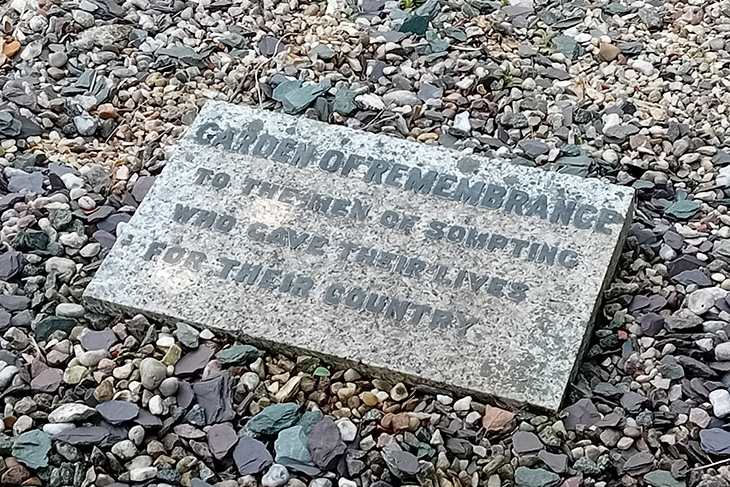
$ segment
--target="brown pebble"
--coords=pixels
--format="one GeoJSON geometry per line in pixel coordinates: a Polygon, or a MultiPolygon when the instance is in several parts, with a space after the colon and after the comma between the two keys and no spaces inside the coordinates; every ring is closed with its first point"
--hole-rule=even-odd
{"type": "Polygon", "coordinates": [[[115,107],[111,104],[107,103],[108,104],[103,104],[98,107],[98,114],[99,118],[104,119],[111,119],[117,117],[117,111],[115,107]]]}
{"type": "Polygon", "coordinates": [[[15,40],[8,43],[4,44],[2,49],[2,53],[9,57],[11,57],[20,51],[21,45],[19,41],[15,40]]]}
{"type": "Polygon", "coordinates": [[[2,475],[0,479],[3,484],[12,485],[21,485],[30,477],[30,473],[28,469],[23,466],[18,464],[7,469],[2,475]]]}
{"type": "Polygon", "coordinates": [[[411,423],[409,414],[405,412],[401,412],[393,416],[392,423],[392,429],[397,432],[402,432],[409,429],[411,423]]]}

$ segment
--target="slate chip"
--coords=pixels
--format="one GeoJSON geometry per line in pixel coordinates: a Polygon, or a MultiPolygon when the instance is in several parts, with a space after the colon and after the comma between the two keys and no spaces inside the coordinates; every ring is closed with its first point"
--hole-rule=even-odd
{"type": "Polygon", "coordinates": [[[30,468],[35,469],[48,466],[48,454],[51,449],[51,441],[48,434],[40,430],[35,429],[21,434],[14,440],[12,451],[13,456],[20,462],[30,468]]]}
{"type": "Polygon", "coordinates": [[[203,345],[183,356],[175,365],[175,375],[184,375],[196,373],[204,368],[208,364],[215,353],[215,350],[204,345],[203,345]]]}
{"type": "Polygon", "coordinates": [[[115,334],[111,329],[108,328],[100,331],[87,330],[82,333],[80,337],[80,341],[83,348],[88,351],[93,350],[109,350],[110,347],[117,342],[117,338],[115,334]]]}
{"type": "Polygon", "coordinates": [[[338,457],[344,453],[347,448],[341,437],[340,431],[333,419],[328,416],[314,425],[307,440],[307,446],[311,454],[312,459],[316,465],[323,469],[330,469],[336,461],[338,457]]]}
{"type": "Polygon", "coordinates": [[[12,295],[0,295],[0,306],[6,310],[11,312],[24,310],[30,308],[31,301],[28,297],[24,296],[12,295]]]}
{"type": "Polygon", "coordinates": [[[711,428],[700,431],[700,440],[701,448],[706,452],[715,455],[730,455],[730,432],[720,428],[711,428]]]}
{"type": "Polygon", "coordinates": [[[254,346],[243,344],[245,345],[234,345],[221,350],[215,356],[224,364],[237,364],[239,365],[248,363],[263,355],[262,352],[254,346]]]}
{"type": "Polygon", "coordinates": [[[278,403],[266,407],[259,413],[249,420],[246,426],[254,433],[264,435],[276,435],[280,431],[296,424],[299,419],[300,414],[299,412],[300,408],[298,404],[294,403],[278,403]]]}
{"type": "Polygon", "coordinates": [[[557,454],[551,453],[545,450],[541,450],[537,455],[540,460],[554,472],[560,474],[566,472],[568,467],[568,456],[564,454],[557,454]]]}
{"type": "Polygon", "coordinates": [[[545,447],[539,437],[533,433],[525,431],[517,431],[512,436],[513,447],[516,452],[520,454],[533,453],[545,448],[545,447]]]}
{"type": "Polygon", "coordinates": [[[7,281],[13,278],[23,269],[24,263],[23,253],[13,250],[9,250],[0,255],[0,280],[7,281]]]}
{"type": "Polygon", "coordinates": [[[654,460],[654,456],[648,452],[641,452],[633,455],[627,459],[623,466],[624,473],[634,476],[645,474],[651,470],[654,460]]]}
{"type": "Polygon", "coordinates": [[[140,409],[136,404],[126,401],[113,400],[100,403],[95,407],[105,420],[112,424],[119,424],[133,419],[138,416],[140,409]]]}
{"type": "Polygon", "coordinates": [[[33,391],[47,393],[53,393],[57,391],[63,379],[63,371],[53,368],[48,368],[44,370],[33,379],[30,384],[33,391]]]}
{"type": "Polygon", "coordinates": [[[227,372],[213,378],[196,382],[192,386],[197,403],[204,409],[207,424],[229,421],[233,419],[234,415],[232,404],[232,400],[230,382],[230,374],[227,372]]]}
{"type": "Polygon", "coordinates": [[[253,475],[261,472],[273,463],[273,459],[271,455],[264,444],[258,440],[250,437],[241,437],[238,442],[233,453],[233,458],[238,470],[241,475],[253,475]]]}
{"type": "Polygon", "coordinates": [[[601,418],[600,414],[593,403],[590,399],[585,398],[578,401],[564,410],[567,414],[567,416],[564,420],[564,424],[567,429],[575,430],[579,424],[589,427],[597,423],[601,418]]]}
{"type": "Polygon", "coordinates": [[[27,174],[17,174],[10,177],[7,186],[9,191],[15,193],[22,193],[26,192],[39,194],[43,194],[43,184],[44,178],[42,173],[38,171],[27,174]]]}
{"type": "Polygon", "coordinates": [[[414,476],[419,470],[419,462],[417,457],[411,453],[403,450],[397,443],[391,443],[382,449],[382,457],[391,472],[399,478],[405,478],[414,476]]]}
{"type": "Polygon", "coordinates": [[[206,434],[207,442],[211,452],[215,458],[219,460],[223,459],[236,444],[238,441],[238,436],[230,423],[213,424],[206,434]]]}
{"type": "Polygon", "coordinates": [[[307,446],[307,437],[302,426],[296,425],[280,431],[274,445],[276,456],[276,462],[285,465],[312,465],[312,458],[307,446]]]}
{"type": "Polygon", "coordinates": [[[108,437],[110,433],[108,428],[97,426],[83,426],[81,427],[76,427],[65,430],[55,435],[55,439],[76,446],[85,446],[97,444],[101,442],[108,437]]]}

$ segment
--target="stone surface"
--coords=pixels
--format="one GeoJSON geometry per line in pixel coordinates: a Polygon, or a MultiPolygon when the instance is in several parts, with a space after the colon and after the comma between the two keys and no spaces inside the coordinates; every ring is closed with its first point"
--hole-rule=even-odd
{"type": "Polygon", "coordinates": [[[211,325],[245,333],[254,343],[286,345],[339,357],[427,381],[557,410],[597,308],[597,301],[610,273],[633,206],[634,191],[593,180],[546,172],[320,123],[221,103],[208,102],[86,290],[87,305],[99,310],[121,307],[133,313],[145,312],[202,326],[211,325]],[[228,126],[246,129],[243,140],[228,126]],[[404,165],[409,161],[419,161],[418,168],[404,165]]]}

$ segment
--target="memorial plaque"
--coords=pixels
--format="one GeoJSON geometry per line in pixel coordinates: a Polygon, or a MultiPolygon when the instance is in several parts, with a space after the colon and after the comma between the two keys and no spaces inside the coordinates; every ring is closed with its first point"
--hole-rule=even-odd
{"type": "Polygon", "coordinates": [[[424,145],[280,114],[208,101],[129,223],[120,228],[118,239],[85,292],[88,305],[97,310],[121,310],[237,332],[254,343],[292,348],[380,373],[553,410],[558,408],[585,345],[603,288],[608,283],[630,223],[634,197],[632,189],[424,145]]]}

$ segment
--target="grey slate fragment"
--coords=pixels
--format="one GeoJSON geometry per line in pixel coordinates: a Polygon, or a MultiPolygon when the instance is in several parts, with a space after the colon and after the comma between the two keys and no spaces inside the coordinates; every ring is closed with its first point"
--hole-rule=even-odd
{"type": "Polygon", "coordinates": [[[193,327],[183,322],[178,322],[176,328],[175,335],[178,339],[185,347],[192,348],[198,348],[199,331],[193,327]]]}
{"type": "Polygon", "coordinates": [[[107,328],[100,331],[88,330],[81,334],[80,340],[82,347],[86,350],[109,350],[110,347],[117,342],[117,338],[114,332],[111,329],[107,328]]]}
{"type": "Polygon", "coordinates": [[[418,458],[410,452],[404,451],[402,449],[397,443],[391,443],[382,449],[382,457],[391,472],[399,478],[405,478],[413,476],[419,471],[419,465],[418,458]]]}
{"type": "Polygon", "coordinates": [[[569,59],[574,60],[583,54],[584,50],[580,44],[572,37],[564,35],[560,35],[552,39],[554,50],[564,55],[569,59]]]}
{"type": "Polygon", "coordinates": [[[230,374],[226,372],[212,378],[194,383],[192,387],[198,404],[203,407],[206,417],[206,424],[212,424],[232,420],[234,416],[231,393],[230,380],[230,374]]]}
{"type": "Polygon", "coordinates": [[[730,455],[730,432],[721,428],[711,428],[700,431],[701,448],[706,452],[715,455],[730,455]]]}
{"type": "Polygon", "coordinates": [[[63,373],[60,369],[48,368],[44,370],[34,378],[32,380],[30,384],[32,390],[38,392],[49,393],[53,393],[58,390],[63,378],[63,373]]]}
{"type": "Polygon", "coordinates": [[[523,431],[517,431],[512,435],[513,449],[519,454],[533,453],[545,448],[545,447],[537,435],[531,432],[523,431]]]}
{"type": "Polygon", "coordinates": [[[538,454],[538,458],[554,472],[560,474],[566,472],[568,467],[568,456],[564,454],[557,454],[551,453],[545,450],[541,450],[538,454]]]}
{"type": "Polygon", "coordinates": [[[346,445],[342,440],[339,429],[331,417],[326,417],[314,425],[307,440],[307,446],[316,465],[323,469],[331,469],[338,457],[344,453],[346,449],[346,445]]]}
{"type": "Polygon", "coordinates": [[[119,424],[133,419],[138,416],[140,409],[136,404],[126,401],[113,400],[100,403],[95,407],[105,420],[112,424],[119,424]]]}
{"type": "Polygon", "coordinates": [[[26,192],[39,194],[43,194],[43,184],[44,178],[42,173],[38,171],[27,174],[17,174],[10,177],[8,183],[8,191],[15,193],[22,193],[26,192]]]}
{"type": "Polygon", "coordinates": [[[571,430],[575,430],[578,425],[583,425],[589,427],[597,423],[601,418],[600,414],[593,403],[590,399],[585,398],[578,401],[564,410],[567,414],[567,416],[564,420],[565,427],[571,430]]]}
{"type": "Polygon", "coordinates": [[[206,366],[213,356],[215,352],[212,348],[203,345],[181,357],[175,366],[175,374],[180,375],[192,374],[201,370],[206,366]]]}
{"type": "Polygon", "coordinates": [[[95,426],[83,426],[81,427],[76,427],[65,430],[55,435],[55,439],[59,441],[65,442],[75,446],[84,446],[96,444],[102,442],[109,434],[109,430],[106,428],[95,426]]]}
{"type": "MultiPolygon", "coordinates": [[[[654,456],[649,452],[641,452],[633,455],[627,459],[623,466],[623,471],[627,474],[636,476],[646,473],[651,470],[654,460],[654,456]]],[[[700,436],[702,436],[702,432],[700,432],[700,436]]]]}
{"type": "Polygon", "coordinates": [[[265,36],[258,42],[258,47],[262,55],[270,57],[276,54],[284,51],[286,47],[285,43],[281,41],[277,38],[269,36],[265,36]]]}
{"type": "Polygon", "coordinates": [[[168,47],[164,47],[157,49],[154,53],[155,58],[166,57],[172,58],[174,59],[190,65],[202,65],[205,58],[205,56],[197,52],[188,46],[172,46],[168,47]]]}
{"type": "Polygon", "coordinates": [[[695,284],[700,287],[706,287],[712,285],[712,280],[704,273],[698,269],[693,269],[684,271],[672,277],[671,281],[687,286],[688,285],[695,284]]]}
{"type": "Polygon", "coordinates": [[[6,281],[14,277],[23,269],[24,261],[23,254],[14,250],[9,250],[0,255],[0,281],[6,281]]]}
{"type": "Polygon", "coordinates": [[[28,297],[24,296],[14,295],[0,295],[0,307],[1,307],[8,311],[19,311],[27,309],[30,307],[31,301],[28,297]]]}
{"type": "Polygon", "coordinates": [[[138,203],[142,201],[145,196],[154,183],[155,178],[150,176],[141,176],[134,185],[131,191],[132,196],[138,203]]]}
{"type": "Polygon", "coordinates": [[[518,142],[518,147],[523,150],[525,156],[534,159],[541,155],[545,154],[549,152],[549,148],[547,144],[541,140],[537,139],[524,139],[518,142]]]}
{"type": "Polygon", "coordinates": [[[222,423],[213,425],[206,434],[207,442],[211,452],[215,458],[219,460],[223,459],[236,444],[238,441],[238,437],[230,423],[222,423]]]}
{"type": "Polygon", "coordinates": [[[263,443],[251,437],[241,437],[233,453],[233,457],[239,472],[242,475],[250,475],[257,474],[261,472],[273,463],[273,458],[263,443]]]}
{"type": "Polygon", "coordinates": [[[631,391],[625,393],[622,397],[620,401],[621,405],[629,412],[638,412],[643,404],[646,402],[647,398],[641,394],[631,391]]]}

